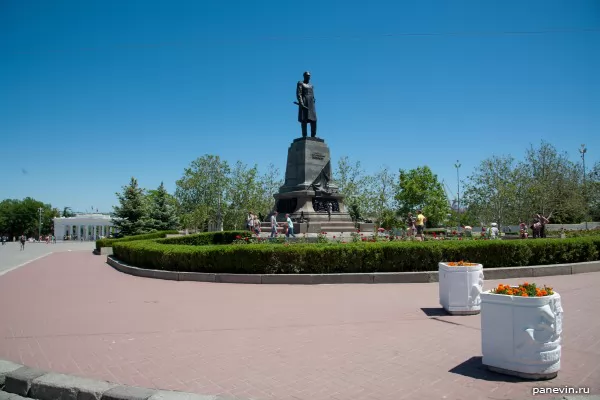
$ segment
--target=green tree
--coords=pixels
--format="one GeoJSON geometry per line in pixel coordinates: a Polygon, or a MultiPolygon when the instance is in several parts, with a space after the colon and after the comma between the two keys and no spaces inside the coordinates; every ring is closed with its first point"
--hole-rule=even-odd
{"type": "Polygon", "coordinates": [[[262,194],[261,205],[258,212],[264,211],[267,215],[274,210],[275,206],[274,194],[278,193],[280,187],[284,184],[280,170],[273,163],[269,163],[264,174],[261,175],[262,194]]]}
{"type": "Polygon", "coordinates": [[[600,162],[596,162],[589,172],[586,175],[585,187],[583,189],[587,201],[588,215],[588,220],[595,221],[600,221],[600,162]]]}
{"type": "Polygon", "coordinates": [[[397,211],[404,218],[410,211],[414,214],[417,209],[421,209],[427,218],[427,225],[435,227],[440,226],[446,219],[450,209],[442,184],[438,180],[437,175],[435,175],[427,165],[416,169],[406,170],[401,169],[399,175],[399,182],[395,199],[397,202],[397,211]]]}
{"type": "Polygon", "coordinates": [[[252,211],[255,213],[264,213],[269,211],[264,208],[264,199],[262,191],[262,183],[258,172],[258,168],[256,165],[250,168],[239,160],[232,169],[226,196],[228,204],[225,226],[228,229],[239,229],[244,227],[246,218],[248,211],[252,211]]]}
{"type": "Polygon", "coordinates": [[[74,217],[75,215],[75,213],[73,213],[70,207],[64,207],[62,214],[62,217],[68,218],[69,217],[74,217]]]}
{"type": "Polygon", "coordinates": [[[176,199],[167,192],[164,186],[163,182],[161,182],[160,186],[155,190],[150,191],[147,196],[148,200],[149,212],[147,225],[149,229],[159,231],[176,229],[179,224],[176,206],[176,199]]]}
{"type": "Polygon", "coordinates": [[[202,213],[206,213],[208,221],[216,223],[220,230],[223,226],[223,215],[227,207],[225,200],[230,181],[230,167],[226,161],[221,161],[220,156],[210,155],[205,155],[191,162],[189,167],[185,169],[183,177],[176,182],[176,189],[175,196],[179,202],[183,213],[192,215],[201,209],[202,213]]]}
{"type": "Polygon", "coordinates": [[[399,226],[400,221],[396,218],[392,218],[395,206],[395,195],[398,191],[394,176],[390,171],[388,167],[384,166],[368,181],[370,182],[368,193],[369,205],[368,209],[375,218],[378,225],[385,228],[386,224],[388,229],[395,228],[399,226]]]}
{"type": "Polygon", "coordinates": [[[122,187],[123,193],[116,193],[120,206],[114,206],[113,224],[123,236],[128,236],[142,234],[148,232],[147,223],[148,214],[147,205],[143,189],[139,187],[136,179],[132,177],[129,185],[122,187]]]}
{"type": "Polygon", "coordinates": [[[369,214],[370,210],[370,194],[367,188],[371,185],[372,177],[367,176],[361,166],[360,161],[353,162],[346,156],[339,158],[334,175],[334,183],[338,186],[339,192],[345,196],[344,202],[352,218],[356,222],[361,220],[369,214]]]}
{"type": "Polygon", "coordinates": [[[377,222],[378,226],[383,228],[386,230],[391,230],[395,228],[403,227],[404,225],[403,221],[401,221],[399,217],[395,211],[391,209],[385,209],[382,213],[377,222]]]}
{"type": "Polygon", "coordinates": [[[495,221],[500,226],[511,223],[517,223],[519,218],[523,218],[526,212],[521,208],[525,205],[523,192],[525,183],[523,177],[515,166],[515,160],[510,156],[495,156],[483,160],[470,177],[464,189],[464,201],[471,215],[475,216],[479,223],[485,225],[495,221]]]}
{"type": "Polygon", "coordinates": [[[582,172],[579,166],[571,162],[566,153],[559,153],[555,147],[543,140],[538,148],[532,147],[528,150],[524,161],[519,165],[519,169],[526,174],[526,189],[524,193],[528,207],[526,218],[531,218],[534,214],[540,213],[546,216],[552,213],[551,223],[567,223],[580,222],[584,219],[586,212],[586,204],[582,188],[582,172]]]}
{"type": "Polygon", "coordinates": [[[42,235],[52,234],[53,230],[53,218],[57,217],[61,214],[49,204],[28,197],[22,200],[12,199],[7,199],[0,202],[0,235],[6,235],[10,237],[15,237],[24,234],[29,237],[33,237],[37,238],[41,230],[42,235]]]}

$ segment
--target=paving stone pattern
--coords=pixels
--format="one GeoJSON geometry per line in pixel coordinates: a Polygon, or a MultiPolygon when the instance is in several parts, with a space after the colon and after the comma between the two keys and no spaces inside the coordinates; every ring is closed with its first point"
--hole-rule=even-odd
{"type": "MultiPolygon", "coordinates": [[[[493,373],[481,367],[480,316],[448,316],[439,308],[437,283],[372,285],[350,284],[307,286],[273,285],[246,285],[167,281],[137,277],[118,272],[105,263],[106,259],[87,252],[68,252],[49,255],[0,277],[0,358],[43,370],[147,388],[156,388],[243,399],[271,400],[328,399],[531,399],[533,387],[590,387],[592,394],[600,394],[600,320],[597,316],[600,302],[600,273],[535,278],[535,283],[553,285],[561,293],[565,310],[562,367],[557,379],[546,382],[530,382],[493,373]]],[[[486,290],[499,282],[486,281],[486,290]]],[[[507,279],[503,283],[516,283],[524,280],[507,279]]],[[[535,398],[557,398],[553,395],[535,398]]]]}

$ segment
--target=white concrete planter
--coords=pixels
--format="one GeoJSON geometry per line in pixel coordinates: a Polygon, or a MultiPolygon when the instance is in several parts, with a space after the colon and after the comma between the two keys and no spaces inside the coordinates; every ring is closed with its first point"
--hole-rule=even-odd
{"type": "Polygon", "coordinates": [[[474,266],[449,266],[445,263],[439,262],[439,301],[441,306],[449,313],[455,315],[465,315],[480,314],[480,294],[482,291],[484,278],[482,265],[478,264],[474,266]]]}
{"type": "Polygon", "coordinates": [[[492,370],[502,373],[529,379],[550,379],[556,377],[560,367],[562,320],[561,296],[555,292],[552,296],[536,297],[524,297],[494,294],[487,291],[481,294],[482,303],[481,318],[482,344],[482,363],[492,370]]]}

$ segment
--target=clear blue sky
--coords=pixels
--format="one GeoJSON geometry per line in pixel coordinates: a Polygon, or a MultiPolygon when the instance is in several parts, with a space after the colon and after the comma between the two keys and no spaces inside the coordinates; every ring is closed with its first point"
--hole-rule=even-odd
{"type": "Polygon", "coordinates": [[[600,159],[600,31],[581,32],[582,28],[600,28],[600,4],[597,0],[531,1],[280,1],[81,1],[1,0],[0,13],[0,199],[30,196],[56,206],[111,211],[116,201],[115,193],[134,175],[143,187],[156,188],[162,180],[171,193],[189,162],[205,154],[217,154],[232,163],[239,160],[265,168],[272,161],[284,172],[288,145],[300,132],[295,105],[295,85],[306,69],[312,71],[319,119],[319,134],[330,146],[334,163],[342,154],[361,161],[369,173],[387,165],[394,170],[427,164],[455,190],[457,158],[462,162],[461,177],[468,175],[481,160],[495,154],[511,154],[519,159],[530,144],[537,145],[543,138],[579,162],[578,146],[585,142],[589,166],[600,159]],[[567,28],[578,32],[503,34],[497,32],[543,31],[567,28]]]}

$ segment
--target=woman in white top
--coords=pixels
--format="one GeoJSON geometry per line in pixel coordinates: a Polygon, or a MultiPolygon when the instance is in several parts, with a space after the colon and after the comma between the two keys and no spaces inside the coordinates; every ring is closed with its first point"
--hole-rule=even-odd
{"type": "Polygon", "coordinates": [[[250,229],[248,230],[253,231],[254,220],[254,216],[251,211],[250,213],[249,211],[247,218],[247,229],[250,229]]]}

